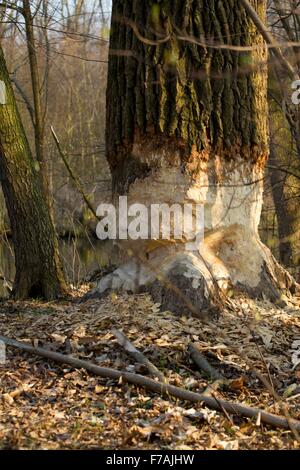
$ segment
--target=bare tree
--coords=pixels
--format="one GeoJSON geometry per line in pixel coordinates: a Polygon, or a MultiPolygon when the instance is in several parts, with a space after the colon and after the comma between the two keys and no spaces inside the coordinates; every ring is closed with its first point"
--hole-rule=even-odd
{"type": "Polygon", "coordinates": [[[7,103],[0,105],[0,173],[1,181],[11,225],[15,255],[16,273],[13,289],[13,296],[18,299],[24,299],[28,297],[43,297],[50,300],[62,294],[65,290],[65,284],[59,258],[55,232],[45,199],[41,177],[31,153],[16,104],[2,49],[0,46],[0,78],[5,86],[7,103]]]}

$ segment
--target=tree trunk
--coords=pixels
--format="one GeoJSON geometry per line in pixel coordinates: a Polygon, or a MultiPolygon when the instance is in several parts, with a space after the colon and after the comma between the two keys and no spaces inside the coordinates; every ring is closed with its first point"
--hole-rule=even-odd
{"type": "Polygon", "coordinates": [[[44,153],[44,122],[41,95],[41,88],[39,70],[35,37],[34,32],[34,24],[29,0],[23,0],[23,9],[25,22],[27,46],[30,69],[30,75],[32,88],[32,92],[34,104],[34,122],[35,144],[37,160],[38,160],[45,190],[48,194],[47,171],[44,153]]]}
{"type": "MultiPolygon", "coordinates": [[[[238,0],[227,0],[219,2],[213,0],[193,1],[166,0],[141,2],[129,0],[114,0],[113,9],[107,96],[107,156],[112,175],[114,195],[128,194],[128,203],[137,202],[148,205],[156,203],[203,204],[205,212],[205,237],[197,252],[186,252],[184,242],[163,244],[153,241],[130,244],[136,256],[146,258],[139,268],[134,260],[100,282],[98,292],[119,288],[134,290],[136,286],[145,286],[164,307],[181,312],[187,311],[203,312],[220,299],[220,294],[235,286],[243,289],[253,296],[264,294],[274,300],[280,296],[280,288],[290,288],[294,282],[278,265],[267,248],[260,241],[258,231],[263,195],[264,166],[268,157],[267,88],[267,52],[263,40],[238,0]],[[234,46],[254,46],[253,50],[241,51],[234,46]]],[[[267,1],[252,1],[260,16],[264,19],[267,1]]]]}
{"type": "Polygon", "coordinates": [[[65,291],[65,284],[59,258],[56,235],[49,213],[44,195],[41,175],[31,154],[29,145],[23,128],[13,92],[2,49],[0,44],[0,80],[4,81],[6,92],[6,104],[0,104],[0,177],[10,220],[15,254],[16,274],[13,290],[13,296],[18,299],[24,299],[28,297],[42,297],[50,300],[55,298],[65,291]]]}
{"type": "Polygon", "coordinates": [[[275,208],[278,229],[279,247],[279,258],[281,263],[285,266],[292,266],[293,254],[291,238],[294,232],[293,227],[293,222],[289,214],[284,192],[285,182],[284,173],[279,169],[279,164],[273,142],[271,142],[270,151],[270,165],[272,168],[270,171],[270,178],[271,182],[273,199],[275,208]]]}

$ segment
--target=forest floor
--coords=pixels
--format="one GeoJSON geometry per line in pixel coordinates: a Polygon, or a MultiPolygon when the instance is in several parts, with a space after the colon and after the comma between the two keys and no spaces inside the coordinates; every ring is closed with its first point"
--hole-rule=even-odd
{"type": "MultiPolygon", "coordinates": [[[[78,297],[86,291],[84,287],[71,300],[54,303],[6,301],[0,304],[0,334],[65,354],[70,354],[106,367],[140,373],[144,373],[142,366],[129,357],[118,344],[112,333],[113,327],[123,331],[134,345],[163,372],[169,383],[201,393],[207,387],[209,379],[193,364],[187,350],[190,343],[194,342],[211,363],[229,380],[230,386],[218,393],[218,397],[283,415],[283,407],[293,418],[300,419],[300,298],[290,299],[286,308],[280,308],[266,301],[253,301],[242,297],[230,299],[219,319],[212,323],[203,323],[196,318],[176,317],[170,312],[159,312],[159,305],[153,303],[147,295],[113,295],[103,299],[78,303],[78,297]],[[266,379],[265,384],[259,379],[261,373],[266,379]],[[274,397],[273,389],[282,398],[274,397]]],[[[0,368],[0,449],[187,449],[299,449],[300,445],[292,431],[275,429],[254,420],[210,410],[201,403],[190,403],[163,396],[132,385],[100,378],[81,370],[77,370],[7,347],[7,360],[0,368]]]]}

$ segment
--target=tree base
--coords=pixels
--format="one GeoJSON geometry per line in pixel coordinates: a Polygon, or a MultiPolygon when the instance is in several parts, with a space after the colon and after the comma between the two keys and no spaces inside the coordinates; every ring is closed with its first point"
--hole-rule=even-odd
{"type": "Polygon", "coordinates": [[[233,255],[225,257],[220,246],[218,259],[214,254],[213,261],[208,241],[204,242],[200,251],[195,253],[185,251],[181,246],[156,249],[148,261],[129,261],[110,274],[102,278],[95,289],[87,296],[92,297],[103,296],[110,292],[124,291],[134,293],[149,292],[155,302],[160,304],[162,310],[169,310],[176,314],[190,315],[204,319],[215,317],[225,303],[226,295],[230,289],[245,293],[252,298],[264,298],[283,305],[282,295],[294,294],[299,288],[298,284],[286,270],[279,265],[269,250],[258,239],[248,244],[248,250],[246,254],[247,261],[238,256],[239,250],[237,246],[232,251],[233,255]],[[251,255],[250,245],[255,252],[256,263],[252,263],[255,254],[251,255]]]}
{"type": "MultiPolygon", "coordinates": [[[[182,236],[180,240],[149,240],[124,242],[124,253],[133,253],[131,260],[99,282],[94,294],[101,295],[110,290],[115,291],[123,290],[133,292],[148,291],[163,309],[169,309],[178,314],[190,314],[204,317],[221,309],[227,293],[233,289],[241,290],[254,298],[264,297],[274,302],[280,301],[282,294],[294,293],[298,286],[292,278],[277,262],[269,250],[260,240],[258,230],[263,200],[263,173],[266,155],[262,155],[256,164],[243,160],[239,155],[229,160],[216,155],[207,162],[200,160],[198,174],[193,177],[187,170],[183,171],[174,163],[170,164],[164,160],[164,153],[151,156],[159,160],[161,166],[153,169],[145,178],[136,180],[130,186],[128,193],[128,204],[139,202],[148,208],[154,204],[167,204],[169,208],[174,204],[190,203],[204,206],[204,239],[194,246],[195,251],[187,251],[189,236],[182,236]]],[[[182,221],[187,222],[183,212],[182,221]]]]}
{"type": "Polygon", "coordinates": [[[66,295],[67,293],[67,288],[63,277],[59,277],[61,272],[60,270],[56,271],[55,269],[52,275],[46,272],[42,275],[35,275],[33,271],[29,272],[22,270],[22,272],[16,274],[12,291],[11,298],[15,300],[25,300],[29,298],[44,299],[48,301],[55,300],[66,295]]]}

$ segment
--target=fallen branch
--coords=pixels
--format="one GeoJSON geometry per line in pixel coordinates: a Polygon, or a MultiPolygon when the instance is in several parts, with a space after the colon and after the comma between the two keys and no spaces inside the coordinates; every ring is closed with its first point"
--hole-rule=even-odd
{"type": "Polygon", "coordinates": [[[223,380],[224,378],[207,360],[200,352],[195,345],[191,343],[190,345],[189,343],[188,351],[194,363],[203,371],[210,376],[211,379],[216,381],[223,380]]]}
{"type": "Polygon", "coordinates": [[[117,340],[118,344],[131,356],[139,363],[144,365],[148,370],[151,375],[159,378],[159,380],[163,382],[165,379],[163,374],[157,369],[155,365],[150,362],[140,351],[136,349],[133,345],[128,339],[123,332],[120,331],[113,327],[112,332],[117,340]]]}
{"type": "MultiPolygon", "coordinates": [[[[220,411],[225,411],[232,414],[257,419],[260,415],[261,422],[275,427],[290,430],[290,424],[286,418],[269,413],[257,408],[252,408],[239,403],[230,402],[203,395],[145,377],[140,375],[97,366],[89,362],[78,359],[77,358],[50,351],[11,339],[0,335],[0,340],[7,345],[54,361],[59,363],[66,364],[76,369],[84,369],[100,377],[112,379],[118,381],[123,380],[127,382],[147,389],[165,396],[172,396],[184,401],[197,402],[201,402],[212,409],[220,411]]],[[[300,421],[292,419],[291,421],[296,430],[300,431],[300,421]]]]}
{"type": "Polygon", "coordinates": [[[227,379],[218,371],[214,368],[200,352],[195,345],[191,343],[188,348],[188,351],[192,359],[197,366],[203,371],[210,376],[212,380],[214,380],[213,384],[209,384],[203,393],[203,395],[208,396],[212,396],[214,392],[216,392],[222,387],[228,385],[227,379]]]}

